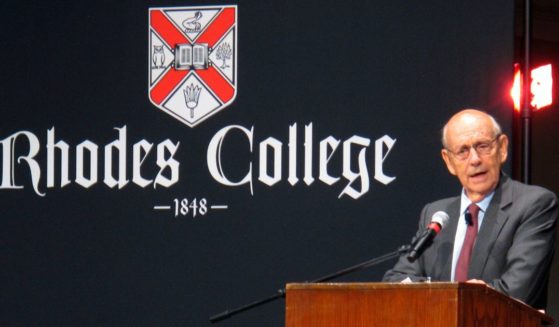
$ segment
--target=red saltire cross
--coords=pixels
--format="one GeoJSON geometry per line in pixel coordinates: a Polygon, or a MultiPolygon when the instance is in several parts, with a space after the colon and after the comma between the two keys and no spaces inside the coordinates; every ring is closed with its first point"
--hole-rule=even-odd
{"type": "MultiPolygon", "coordinates": [[[[174,49],[177,44],[191,44],[184,35],[167,17],[161,10],[154,10],[150,12],[150,26],[155,30],[170,49],[174,49]]],[[[235,22],[235,8],[224,8],[217,16],[198,37],[195,41],[198,43],[207,43],[211,49],[215,44],[231,27],[235,22]]],[[[154,86],[150,91],[150,97],[155,104],[160,105],[171,92],[185,79],[190,70],[176,70],[173,66],[154,86]]],[[[213,66],[209,66],[208,69],[198,70],[194,71],[211,89],[223,103],[229,101],[234,95],[234,88],[213,66]]]]}

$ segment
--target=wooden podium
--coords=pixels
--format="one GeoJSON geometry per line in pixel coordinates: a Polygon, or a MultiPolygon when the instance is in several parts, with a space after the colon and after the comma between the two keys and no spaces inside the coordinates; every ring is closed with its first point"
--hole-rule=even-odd
{"type": "Polygon", "coordinates": [[[413,283],[409,284],[393,283],[327,283],[319,284],[306,283],[302,284],[288,284],[286,288],[286,327],[325,327],[337,326],[342,327],[365,326],[426,326],[433,327],[442,326],[446,327],[455,326],[463,327],[472,326],[484,327],[541,326],[542,323],[553,324],[553,319],[523,303],[481,284],[453,283],[413,283]]]}

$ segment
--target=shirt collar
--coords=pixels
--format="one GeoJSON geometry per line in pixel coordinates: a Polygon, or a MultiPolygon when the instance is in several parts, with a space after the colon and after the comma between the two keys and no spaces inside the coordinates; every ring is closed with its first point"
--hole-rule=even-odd
{"type": "MultiPolygon", "coordinates": [[[[482,210],[480,211],[486,212],[487,209],[495,193],[495,191],[493,191],[482,200],[481,201],[476,203],[476,205],[482,210]]],[[[468,207],[472,202],[466,195],[465,191],[463,188],[461,195],[461,201],[460,212],[461,214],[465,212],[468,207]]]]}

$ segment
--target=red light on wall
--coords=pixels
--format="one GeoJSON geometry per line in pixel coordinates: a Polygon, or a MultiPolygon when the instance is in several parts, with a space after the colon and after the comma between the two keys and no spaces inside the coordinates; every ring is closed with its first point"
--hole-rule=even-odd
{"type": "MultiPolygon", "coordinates": [[[[531,107],[537,110],[550,106],[553,101],[553,81],[552,68],[551,64],[547,64],[531,70],[531,75],[532,81],[530,86],[531,92],[531,107]]],[[[514,108],[516,111],[520,111],[521,103],[520,105],[522,88],[522,74],[520,70],[520,65],[515,64],[515,70],[513,83],[510,94],[514,104],[514,108]]]]}
{"type": "Polygon", "coordinates": [[[514,107],[516,111],[520,112],[521,90],[522,80],[522,74],[520,70],[520,66],[517,64],[515,64],[515,71],[514,76],[513,85],[510,92],[511,97],[513,101],[514,107]]]}

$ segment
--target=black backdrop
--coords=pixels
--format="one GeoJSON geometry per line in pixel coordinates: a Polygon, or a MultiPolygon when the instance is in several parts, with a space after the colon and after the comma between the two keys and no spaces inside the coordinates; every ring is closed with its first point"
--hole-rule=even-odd
{"type": "MultiPolygon", "coordinates": [[[[5,173],[13,161],[15,184],[24,186],[20,189],[0,188],[1,324],[16,326],[104,325],[109,326],[207,326],[210,315],[274,293],[287,282],[308,280],[392,250],[409,240],[415,229],[418,213],[425,202],[459,193],[459,184],[447,173],[439,156],[439,131],[447,118],[462,107],[479,107],[490,111],[510,131],[511,111],[507,93],[512,73],[512,3],[508,1],[237,1],[238,10],[238,85],[236,98],[230,106],[192,128],[155,108],[148,99],[148,11],[150,7],[224,5],[216,2],[163,1],[19,2],[5,1],[0,4],[0,40],[2,44],[1,107],[0,132],[3,186],[9,185],[5,173]],[[153,180],[159,171],[155,146],[167,139],[180,144],[173,158],[180,163],[178,182],[169,187],[148,185],[145,189],[131,182],[133,145],[143,139],[154,144],[142,167],[142,176],[153,180]],[[248,185],[233,187],[220,184],[209,173],[206,159],[209,142],[218,131],[233,124],[253,130],[253,152],[242,132],[231,132],[223,145],[224,172],[233,180],[241,180],[252,161],[253,195],[248,185]],[[340,194],[348,182],[342,175],[342,143],[355,135],[371,140],[368,148],[357,146],[351,152],[351,169],[358,172],[358,154],[364,150],[370,190],[356,200],[340,194]],[[126,125],[127,185],[121,188],[104,185],[104,146],[117,139],[121,128],[126,125]],[[25,131],[36,136],[41,147],[35,159],[42,173],[37,187],[45,196],[35,193],[28,164],[11,158],[7,150],[13,134],[25,131]],[[259,181],[259,144],[270,136],[283,143],[282,180],[271,187],[259,181]],[[98,182],[87,189],[76,183],[76,146],[87,140],[98,145],[98,182]],[[47,187],[47,131],[54,128],[55,140],[69,144],[69,185],[60,187],[60,154],[56,153],[55,187],[47,187]],[[227,209],[212,209],[204,215],[174,217],[173,210],[153,210],[156,205],[174,205],[174,199],[206,199],[210,204],[227,205],[227,209]],[[330,186],[319,179],[319,142],[331,136],[340,142],[328,165],[329,175],[341,178],[330,186]],[[375,179],[375,141],[386,135],[396,141],[382,164],[385,175],[397,178],[386,186],[375,179]],[[287,183],[289,127],[296,123],[298,128],[297,185],[287,183]],[[313,123],[313,184],[304,183],[304,126],[313,123]]],[[[222,326],[283,326],[283,300],[221,322],[222,326]]],[[[343,278],[348,281],[378,281],[391,263],[343,278]]],[[[14,143],[14,157],[28,154],[30,144],[20,135],[14,143]]]]}

